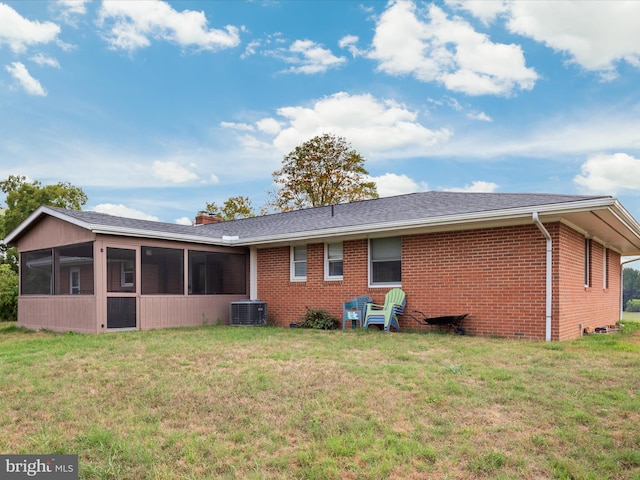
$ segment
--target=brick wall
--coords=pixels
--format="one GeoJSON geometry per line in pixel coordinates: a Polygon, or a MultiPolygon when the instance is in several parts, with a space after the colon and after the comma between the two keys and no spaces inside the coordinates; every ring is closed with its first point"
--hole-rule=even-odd
{"type": "MultiPolygon", "coordinates": [[[[530,339],[545,339],[545,310],[546,240],[535,225],[404,236],[402,242],[402,287],[407,295],[407,311],[421,310],[429,317],[470,313],[463,324],[470,334],[530,339]]],[[[305,307],[322,308],[341,319],[342,303],[357,295],[371,295],[376,303],[383,303],[388,288],[368,288],[368,242],[364,239],[343,242],[344,274],[342,281],[324,281],[324,244],[316,243],[307,245],[307,282],[290,282],[290,247],[258,249],[258,298],[268,303],[269,320],[281,326],[298,321],[305,313],[305,307]]],[[[584,237],[563,225],[558,223],[546,225],[554,240],[553,271],[554,277],[552,339],[577,338],[579,324],[596,326],[617,321],[620,268],[618,255],[609,250],[609,289],[602,290],[603,248],[594,241],[592,247],[592,288],[584,289],[584,237]],[[558,320],[564,322],[561,329],[558,320]]],[[[424,328],[409,317],[400,317],[401,328],[424,328]]]]}
{"type": "Polygon", "coordinates": [[[557,229],[559,255],[554,252],[554,283],[554,318],[559,318],[559,322],[554,322],[552,335],[554,339],[566,340],[578,337],[585,326],[598,327],[616,323],[620,316],[620,279],[621,273],[620,254],[606,248],[607,266],[607,284],[605,289],[604,280],[604,246],[595,241],[591,241],[590,282],[589,286],[585,286],[584,264],[585,252],[584,236],[563,224],[558,224],[557,229]]]}

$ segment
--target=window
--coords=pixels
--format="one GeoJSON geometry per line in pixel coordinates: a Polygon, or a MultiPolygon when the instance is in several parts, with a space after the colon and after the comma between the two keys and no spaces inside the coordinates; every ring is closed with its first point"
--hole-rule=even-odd
{"type": "Polygon", "coordinates": [[[584,281],[585,287],[591,287],[591,239],[585,237],[585,246],[584,253],[585,251],[584,264],[584,281]]]}
{"type": "Polygon", "coordinates": [[[178,249],[141,246],[141,294],[145,295],[160,294],[184,294],[184,250],[178,249]]]}
{"type": "Polygon", "coordinates": [[[188,254],[189,260],[189,294],[246,294],[246,255],[216,252],[194,251],[190,250],[188,254]]]}
{"type": "Polygon", "coordinates": [[[304,246],[297,246],[291,247],[291,281],[305,281],[307,273],[307,249],[306,245],[304,246]]]}
{"type": "Polygon", "coordinates": [[[20,266],[21,272],[21,295],[56,295],[83,294],[93,295],[94,288],[93,242],[22,253],[20,266]]]}
{"type": "Polygon", "coordinates": [[[330,244],[325,244],[325,279],[330,280],[342,280],[343,276],[343,243],[332,243],[330,244]]]}
{"type": "Polygon", "coordinates": [[[80,272],[79,268],[73,268],[69,270],[70,274],[70,278],[69,280],[70,286],[70,294],[80,294],[80,272]]]}
{"type": "Polygon", "coordinates": [[[132,249],[126,249],[107,247],[107,292],[135,292],[136,272],[136,251],[132,249]]]}
{"type": "Polygon", "coordinates": [[[134,286],[135,280],[135,265],[134,261],[128,260],[124,260],[120,262],[121,271],[120,280],[120,286],[125,287],[130,287],[134,286]]]}
{"type": "Polygon", "coordinates": [[[603,289],[608,289],[608,257],[608,251],[607,247],[603,247],[603,289]]]}
{"type": "Polygon", "coordinates": [[[401,261],[401,237],[389,237],[389,238],[370,239],[370,269],[369,276],[371,285],[399,285],[401,281],[401,272],[402,268],[401,261]]]}

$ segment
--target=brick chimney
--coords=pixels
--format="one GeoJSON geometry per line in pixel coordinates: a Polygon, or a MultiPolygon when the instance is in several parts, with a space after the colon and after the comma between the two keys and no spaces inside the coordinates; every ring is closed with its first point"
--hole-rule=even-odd
{"type": "Polygon", "coordinates": [[[222,222],[225,220],[209,212],[201,211],[196,215],[195,222],[196,225],[202,225],[218,223],[222,222]]]}

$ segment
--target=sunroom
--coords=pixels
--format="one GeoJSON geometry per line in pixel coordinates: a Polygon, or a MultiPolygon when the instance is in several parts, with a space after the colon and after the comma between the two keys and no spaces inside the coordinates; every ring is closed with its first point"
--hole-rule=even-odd
{"type": "Polygon", "coordinates": [[[44,328],[59,331],[68,330],[91,333],[131,329],[145,329],[223,323],[228,323],[230,302],[248,299],[248,248],[219,246],[202,243],[130,236],[116,236],[97,232],[52,216],[44,215],[31,228],[28,236],[15,239],[20,251],[20,293],[19,300],[20,324],[28,328],[44,328]]]}

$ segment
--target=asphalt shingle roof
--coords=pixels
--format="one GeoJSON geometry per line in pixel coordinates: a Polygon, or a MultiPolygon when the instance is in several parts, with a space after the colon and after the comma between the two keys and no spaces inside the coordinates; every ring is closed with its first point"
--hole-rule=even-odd
{"type": "Polygon", "coordinates": [[[427,220],[443,216],[473,214],[491,211],[560,204],[612,197],[573,195],[514,193],[470,193],[430,191],[342,204],[305,209],[207,225],[189,226],[119,217],[94,212],[54,209],[68,216],[95,226],[140,230],[215,239],[223,236],[244,238],[264,237],[302,232],[315,232],[328,229],[397,221],[427,220]]]}

